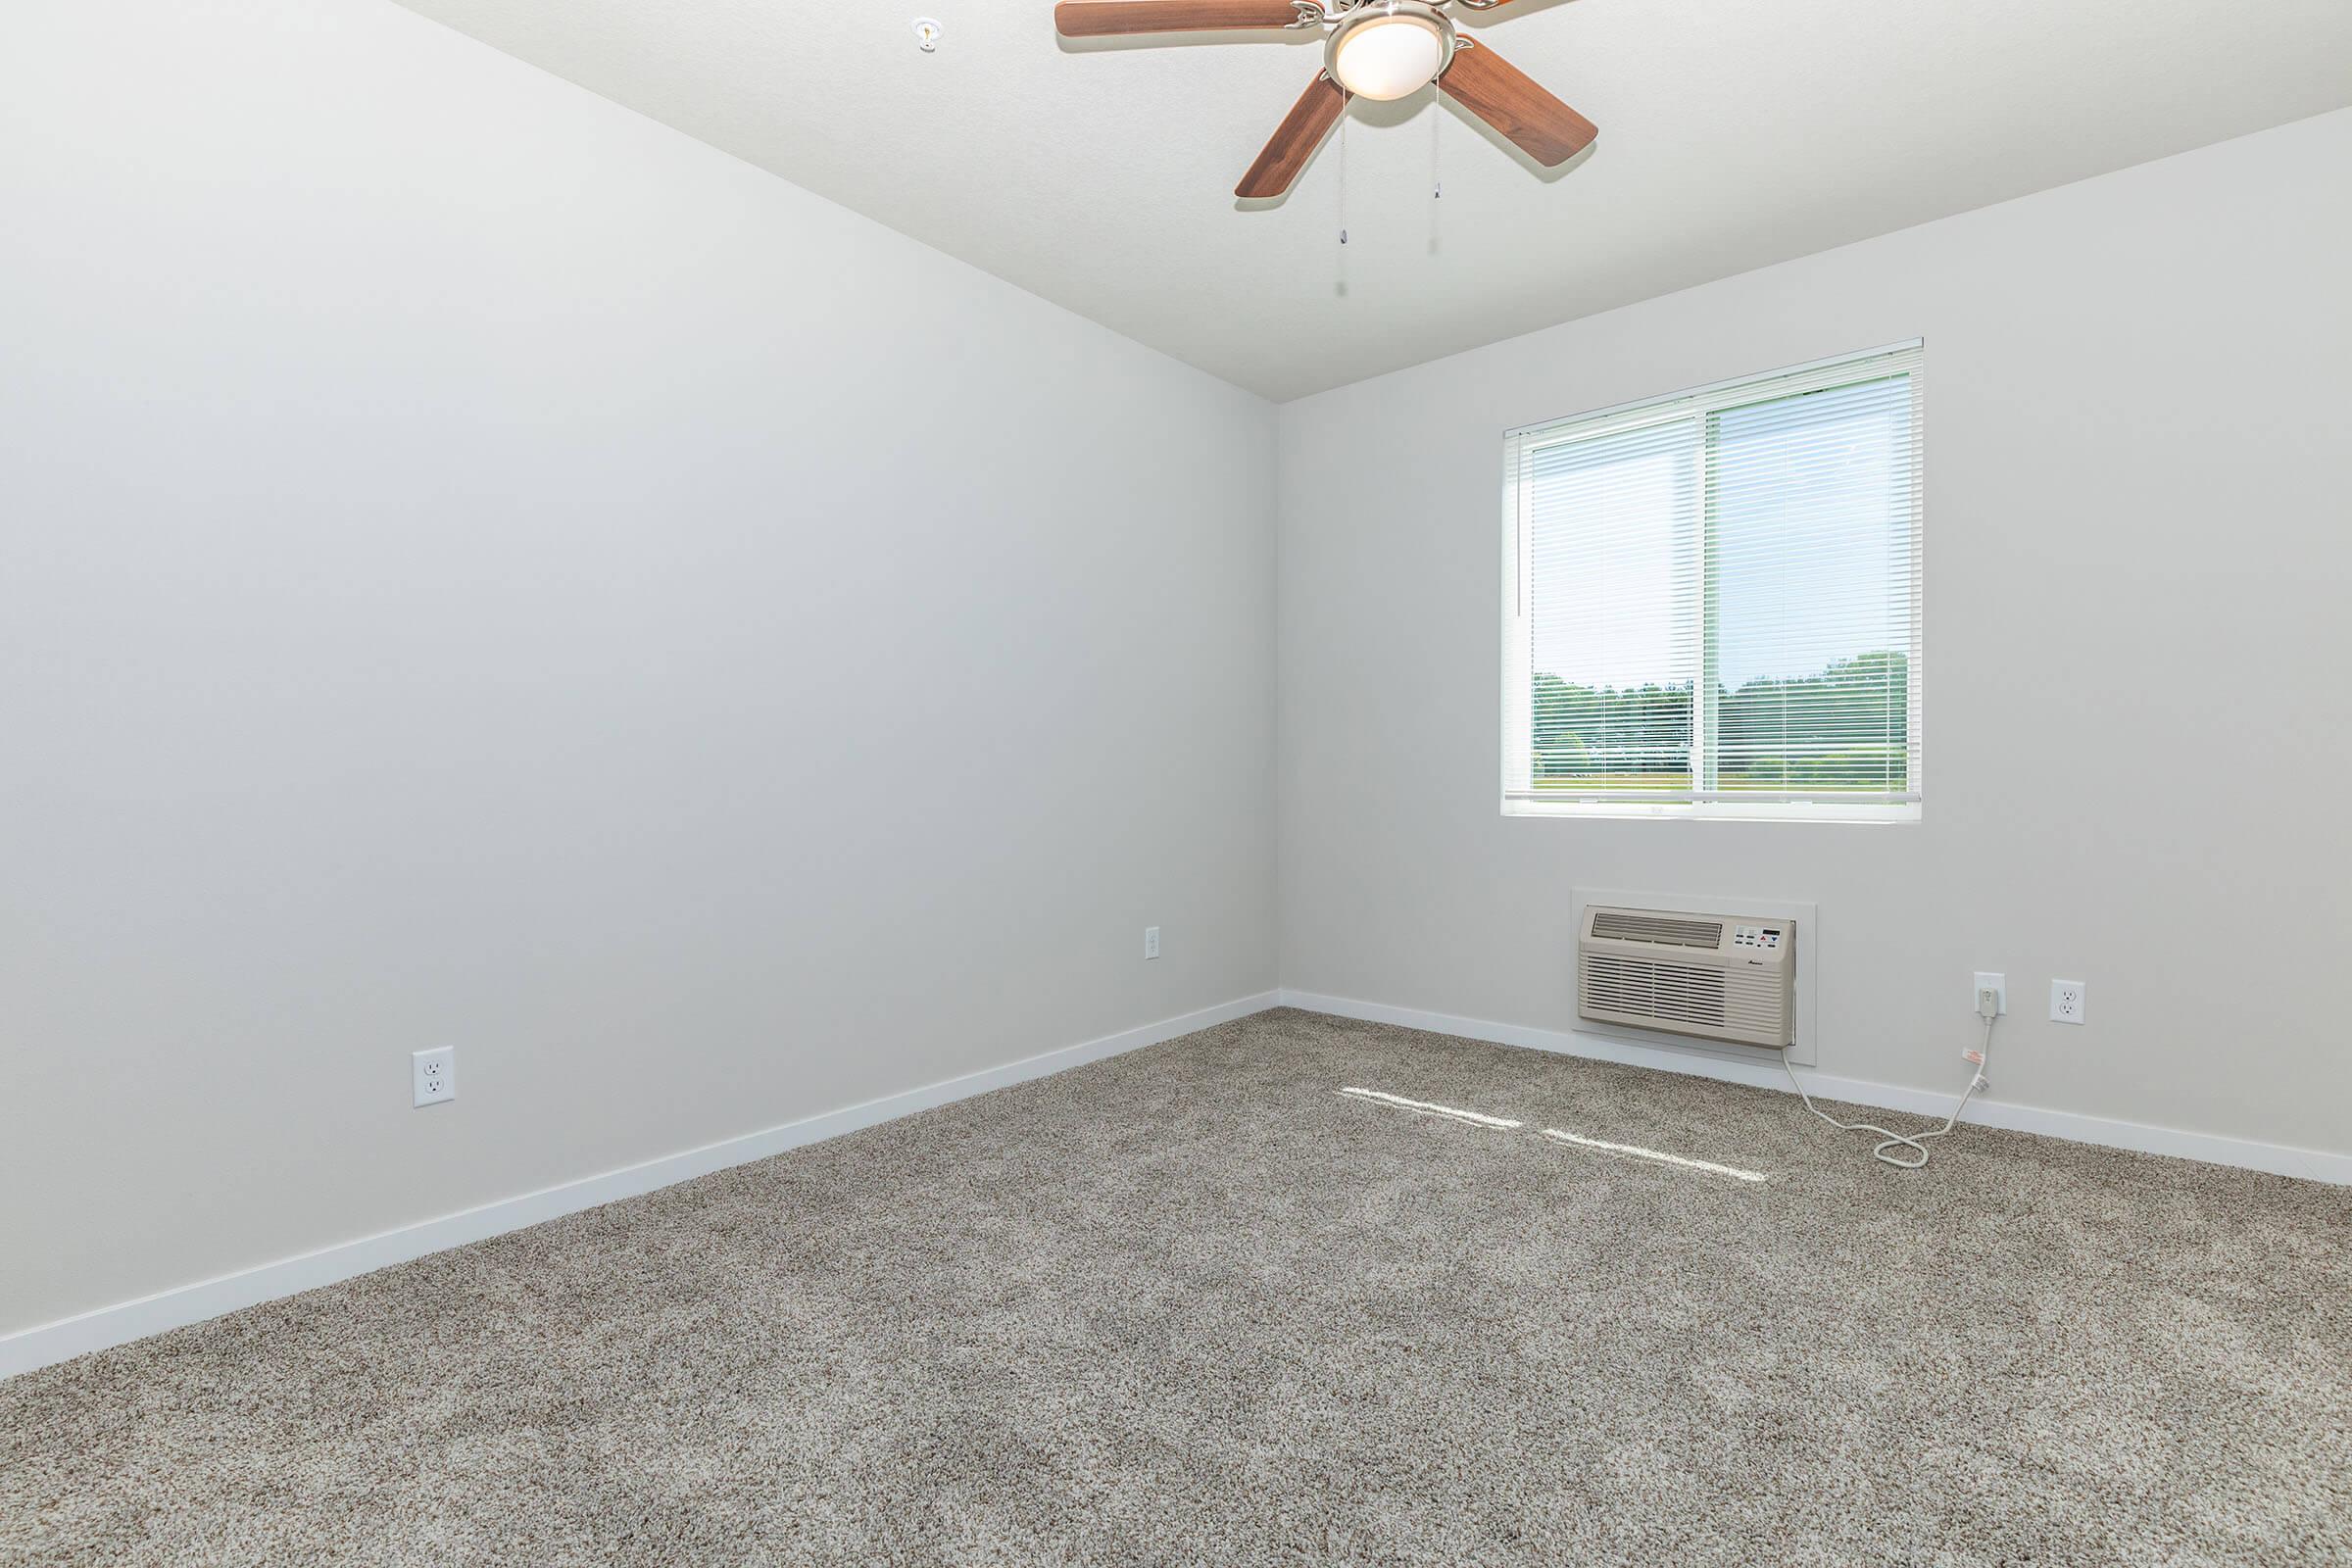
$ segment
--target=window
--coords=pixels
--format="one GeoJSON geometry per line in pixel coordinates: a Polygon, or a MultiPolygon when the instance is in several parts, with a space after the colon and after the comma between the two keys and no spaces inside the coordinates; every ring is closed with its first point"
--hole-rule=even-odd
{"type": "Polygon", "coordinates": [[[1507,442],[1503,799],[1506,813],[1916,819],[1922,789],[1922,346],[1913,343],[1511,432],[1507,442]]]}

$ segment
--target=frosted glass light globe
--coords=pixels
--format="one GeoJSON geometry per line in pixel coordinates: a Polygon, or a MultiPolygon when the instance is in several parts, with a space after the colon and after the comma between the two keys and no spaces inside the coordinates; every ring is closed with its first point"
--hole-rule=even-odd
{"type": "Polygon", "coordinates": [[[1336,35],[1331,74],[1349,94],[1377,101],[1400,99],[1430,82],[1446,62],[1448,42],[1441,24],[1428,16],[1401,10],[1394,14],[1369,16],[1336,35]]]}

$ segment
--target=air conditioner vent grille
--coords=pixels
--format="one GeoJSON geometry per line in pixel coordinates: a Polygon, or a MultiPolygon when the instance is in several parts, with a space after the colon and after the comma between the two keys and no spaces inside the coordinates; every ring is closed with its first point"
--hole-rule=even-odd
{"type": "Polygon", "coordinates": [[[1613,910],[1597,910],[1593,915],[1592,935],[1601,939],[1630,941],[1713,951],[1719,947],[1723,930],[1721,922],[1613,910]]]}
{"type": "Polygon", "coordinates": [[[1723,971],[1606,956],[1588,956],[1584,964],[1583,987],[1586,1009],[1633,1016],[1721,1029],[1727,1023],[1727,976],[1723,971]]]}

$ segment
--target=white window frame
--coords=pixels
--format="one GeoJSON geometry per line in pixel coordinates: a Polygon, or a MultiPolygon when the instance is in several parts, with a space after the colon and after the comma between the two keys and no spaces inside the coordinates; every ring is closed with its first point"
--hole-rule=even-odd
{"type": "MultiPolygon", "coordinates": [[[[1504,816],[1673,820],[1782,820],[1880,824],[1921,821],[1925,787],[1925,504],[1924,340],[1915,339],[1508,430],[1505,434],[1501,535],[1502,574],[1501,809],[1504,816]],[[1650,799],[1625,791],[1580,797],[1513,787],[1532,775],[1532,658],[1529,596],[1532,545],[1522,452],[1531,441],[1585,439],[1742,405],[1772,396],[1870,379],[1876,366],[1907,363],[1912,400],[1913,549],[1911,558],[1912,640],[1907,662],[1906,731],[1909,744],[1908,791],[1892,800],[1759,799],[1751,792],[1672,792],[1673,799],[1650,799]]],[[[1702,634],[1701,671],[1693,697],[1692,777],[1703,777],[1717,652],[1711,629],[1702,634]]],[[[1700,612],[1712,621],[1711,566],[1700,612]]],[[[1702,477],[1701,527],[1712,527],[1702,477]]],[[[1713,542],[1702,535],[1701,551],[1711,563],[1713,542]]]]}

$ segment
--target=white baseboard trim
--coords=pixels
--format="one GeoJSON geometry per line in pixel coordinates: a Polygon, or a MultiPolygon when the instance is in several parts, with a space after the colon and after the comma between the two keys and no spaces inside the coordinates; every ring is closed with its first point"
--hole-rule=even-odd
{"type": "Polygon", "coordinates": [[[0,1336],[0,1378],[341,1281],[424,1255],[525,1227],[1035,1078],[1043,1077],[1270,1008],[1278,1004],[1278,993],[1265,992],[944,1081],[210,1279],[0,1336]]]}
{"type": "MultiPolygon", "coordinates": [[[[1287,989],[1279,994],[1283,1005],[1348,1018],[1393,1024],[1481,1041],[1700,1076],[1789,1093],[1787,1076],[1771,1059],[1740,1060],[1583,1033],[1509,1024],[1287,989]]],[[[2148,1125],[1981,1098],[1971,1104],[1963,1121],[2083,1143],[2352,1186],[2352,1155],[2148,1125]]],[[[1949,1110],[1956,1092],[1931,1092],[1805,1070],[1803,1077],[1814,1097],[1920,1115],[1940,1116],[1949,1110]]]]}

